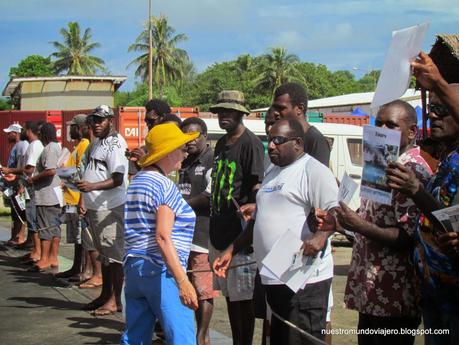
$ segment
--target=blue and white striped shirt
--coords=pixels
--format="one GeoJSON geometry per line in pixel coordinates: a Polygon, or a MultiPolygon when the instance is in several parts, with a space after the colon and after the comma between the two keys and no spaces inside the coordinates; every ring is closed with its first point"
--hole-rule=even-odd
{"type": "Polygon", "coordinates": [[[134,177],[129,186],[127,192],[127,200],[125,206],[125,251],[124,260],[129,256],[138,256],[146,258],[161,266],[165,265],[165,263],[155,239],[156,235],[156,213],[160,205],[166,205],[172,210],[175,216],[174,224],[172,230],[171,237],[179,258],[181,265],[186,269],[192,241],[193,237],[196,217],[194,212],[184,199],[174,183],[168,178],[157,172],[149,171],[141,171],[134,177]]]}

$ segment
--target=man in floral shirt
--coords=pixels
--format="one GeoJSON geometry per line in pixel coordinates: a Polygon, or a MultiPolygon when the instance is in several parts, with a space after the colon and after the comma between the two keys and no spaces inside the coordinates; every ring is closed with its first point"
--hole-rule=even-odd
{"type": "MultiPolygon", "coordinates": [[[[419,212],[413,201],[402,193],[394,192],[391,205],[385,205],[362,198],[358,213],[354,212],[342,202],[337,212],[337,218],[341,226],[356,233],[355,237],[351,262],[344,299],[346,306],[359,312],[359,320],[358,329],[416,329],[420,323],[420,311],[418,307],[418,289],[414,266],[410,256],[415,242],[414,238],[419,212]]],[[[420,150],[414,143],[417,131],[417,118],[415,110],[408,103],[398,100],[382,106],[376,117],[376,126],[399,130],[401,133],[400,154],[399,162],[408,168],[422,181],[427,181],[432,172],[420,154],[420,150]]],[[[360,334],[358,337],[359,345],[376,344],[414,344],[414,335],[396,335],[360,334]]]]}
{"type": "Polygon", "coordinates": [[[459,204],[459,134],[459,84],[449,84],[443,79],[434,63],[426,54],[421,53],[418,61],[412,64],[418,83],[424,88],[430,91],[429,96],[429,116],[432,140],[443,145],[446,149],[440,159],[440,165],[426,188],[416,179],[414,175],[401,166],[395,165],[389,167],[387,174],[390,187],[403,193],[413,199],[423,214],[417,235],[418,245],[415,252],[415,256],[422,282],[421,288],[422,296],[422,309],[424,327],[432,332],[426,335],[426,345],[452,345],[458,343],[459,333],[459,233],[443,227],[441,223],[432,216],[432,211],[459,204]]]}

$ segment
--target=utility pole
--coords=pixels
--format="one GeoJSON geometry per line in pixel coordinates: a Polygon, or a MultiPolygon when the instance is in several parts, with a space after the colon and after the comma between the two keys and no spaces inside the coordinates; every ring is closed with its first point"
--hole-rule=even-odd
{"type": "Polygon", "coordinates": [[[152,84],[153,80],[152,65],[152,35],[151,14],[151,0],[149,0],[148,21],[149,41],[148,65],[148,100],[150,100],[153,98],[152,93],[152,84]]]}

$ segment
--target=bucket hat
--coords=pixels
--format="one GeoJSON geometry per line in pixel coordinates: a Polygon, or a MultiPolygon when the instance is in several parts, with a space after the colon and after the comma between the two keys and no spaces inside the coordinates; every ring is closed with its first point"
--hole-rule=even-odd
{"type": "Polygon", "coordinates": [[[217,104],[210,107],[210,111],[213,113],[218,113],[218,111],[222,109],[235,110],[243,113],[247,115],[251,112],[245,107],[245,98],[243,93],[239,91],[235,90],[223,90],[218,94],[217,104]]]}

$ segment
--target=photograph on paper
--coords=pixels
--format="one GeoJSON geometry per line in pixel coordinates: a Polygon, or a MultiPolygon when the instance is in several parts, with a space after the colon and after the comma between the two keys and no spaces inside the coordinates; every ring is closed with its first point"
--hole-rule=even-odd
{"type": "Polygon", "coordinates": [[[370,126],[364,126],[363,133],[363,151],[364,163],[361,184],[360,196],[367,199],[384,204],[390,204],[392,199],[392,191],[387,185],[387,180],[385,171],[389,162],[397,160],[399,155],[400,139],[400,132],[398,131],[385,128],[370,126]]]}

